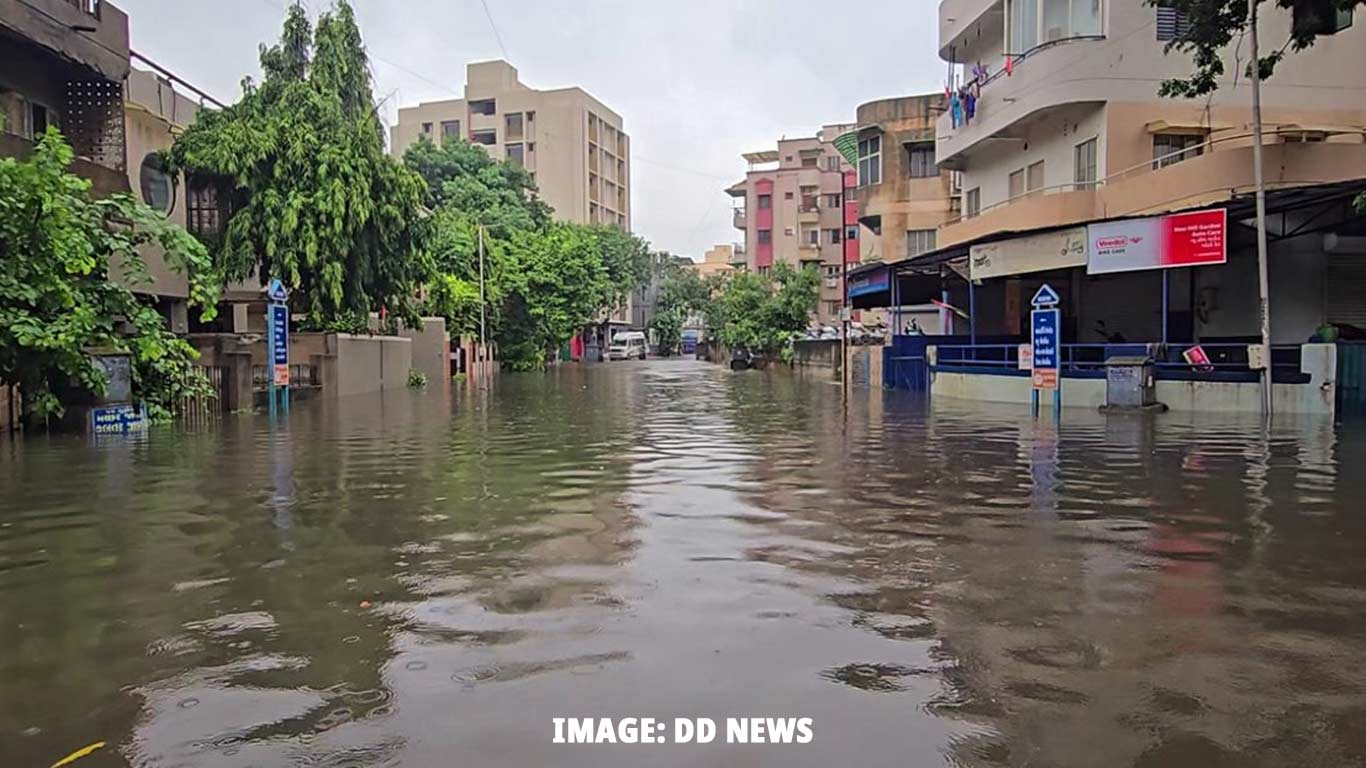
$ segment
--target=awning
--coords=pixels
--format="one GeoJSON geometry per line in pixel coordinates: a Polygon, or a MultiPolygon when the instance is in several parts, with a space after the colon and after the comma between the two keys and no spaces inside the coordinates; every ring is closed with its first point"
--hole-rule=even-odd
{"type": "Polygon", "coordinates": [[[751,164],[773,163],[779,161],[780,157],[778,150],[765,150],[759,151],[743,153],[741,157],[751,164]]]}
{"type": "Polygon", "coordinates": [[[742,198],[747,196],[747,181],[741,181],[725,189],[726,192],[733,197],[742,198]]]}
{"type": "Polygon", "coordinates": [[[1188,120],[1157,120],[1148,122],[1145,126],[1148,133],[1152,134],[1167,133],[1194,133],[1217,132],[1234,128],[1234,124],[1218,122],[1213,123],[1196,119],[1188,120]]]}

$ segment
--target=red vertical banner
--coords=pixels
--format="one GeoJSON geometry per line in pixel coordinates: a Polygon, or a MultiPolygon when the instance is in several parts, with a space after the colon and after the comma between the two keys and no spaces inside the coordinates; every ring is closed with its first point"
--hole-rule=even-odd
{"type": "Polygon", "coordinates": [[[858,215],[857,186],[857,173],[852,170],[846,170],[843,175],[843,230],[842,234],[845,262],[849,264],[856,264],[861,261],[857,227],[858,215]]]}

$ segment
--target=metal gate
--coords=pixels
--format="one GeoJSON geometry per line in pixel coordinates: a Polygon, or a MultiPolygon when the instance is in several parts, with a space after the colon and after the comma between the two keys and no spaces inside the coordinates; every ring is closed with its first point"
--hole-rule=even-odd
{"type": "Polygon", "coordinates": [[[1366,342],[1337,342],[1337,413],[1339,419],[1360,419],[1366,416],[1366,342]]]}
{"type": "Polygon", "coordinates": [[[935,337],[921,336],[894,336],[891,345],[882,350],[884,357],[884,386],[888,388],[901,389],[928,395],[930,387],[928,362],[926,356],[926,348],[935,337]]]}
{"type": "Polygon", "coordinates": [[[226,369],[219,366],[193,366],[193,371],[203,375],[209,381],[211,393],[184,398],[177,405],[177,419],[190,426],[202,426],[218,419],[226,402],[226,369]]]}

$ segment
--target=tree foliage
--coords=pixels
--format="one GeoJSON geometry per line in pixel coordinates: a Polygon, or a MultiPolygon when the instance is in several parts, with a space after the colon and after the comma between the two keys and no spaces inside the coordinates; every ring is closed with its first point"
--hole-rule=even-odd
{"type": "Polygon", "coordinates": [[[487,152],[460,139],[450,139],[438,146],[423,138],[404,153],[404,164],[424,179],[428,189],[426,203],[433,208],[431,250],[435,274],[426,287],[424,311],[445,317],[453,334],[476,335],[479,329],[479,232],[483,231],[485,311],[487,329],[505,363],[518,370],[540,367],[547,355],[605,312],[616,307],[649,275],[649,245],[642,239],[613,227],[552,223],[553,210],[538,196],[530,174],[517,164],[490,158],[487,152]]]}
{"type": "MultiPolygon", "coordinates": [[[[1188,25],[1181,36],[1167,44],[1166,49],[1189,53],[1193,58],[1194,72],[1188,77],[1165,80],[1160,87],[1160,95],[1191,98],[1206,95],[1216,90],[1225,72],[1224,56],[1235,40],[1240,40],[1247,30],[1247,0],[1146,0],[1150,5],[1174,8],[1182,14],[1188,25]]],[[[1296,13],[1300,21],[1294,25],[1288,38],[1283,41],[1265,40],[1263,50],[1270,52],[1259,57],[1259,73],[1263,80],[1272,76],[1278,63],[1283,60],[1287,51],[1299,52],[1312,46],[1339,11],[1347,11],[1365,4],[1366,0],[1272,0],[1277,8],[1296,13]]]]}
{"type": "Polygon", "coordinates": [[[191,299],[212,317],[219,284],[204,246],[160,214],[125,193],[94,201],[89,182],[67,172],[74,153],[54,128],[49,128],[28,160],[0,159],[0,253],[4,253],[4,269],[0,271],[0,383],[20,385],[27,416],[38,419],[62,415],[64,399],[105,393],[108,381],[87,353],[91,349],[114,350],[132,354],[134,396],[146,402],[153,417],[165,417],[177,399],[206,391],[207,383],[190,368],[197,354],[187,343],[171,334],[156,308],[140,301],[127,287],[150,282],[140,249],[159,247],[168,265],[190,277],[191,299]]]}
{"type": "Polygon", "coordinates": [[[794,333],[806,327],[819,299],[819,276],[813,268],[796,269],[779,262],[767,276],[747,271],[736,273],[721,283],[715,296],[708,302],[705,312],[708,336],[733,349],[744,348],[757,353],[774,353],[785,347],[794,333]]]}
{"type": "Polygon", "coordinates": [[[675,355],[680,348],[683,325],[688,319],[704,312],[711,297],[714,284],[702,278],[696,271],[669,261],[664,266],[660,293],[656,303],[656,313],[652,322],[661,355],[675,355]]]}
{"type": "Polygon", "coordinates": [[[177,141],[170,155],[176,167],[226,181],[238,206],[228,221],[223,238],[213,246],[214,264],[226,281],[278,277],[291,287],[310,323],[319,326],[357,318],[384,307],[392,315],[415,322],[415,290],[433,274],[426,246],[429,229],[422,213],[423,179],[385,154],[383,126],[376,113],[367,58],[353,11],[346,0],[339,0],[333,11],[320,15],[315,32],[300,4],[289,7],[280,42],[259,53],[264,76],[259,86],[245,79],[242,100],[219,112],[204,111],[177,141]]]}

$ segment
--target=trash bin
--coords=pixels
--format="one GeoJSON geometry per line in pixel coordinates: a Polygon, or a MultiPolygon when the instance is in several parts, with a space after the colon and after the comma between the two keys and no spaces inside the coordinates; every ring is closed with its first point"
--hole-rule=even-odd
{"type": "Polygon", "coordinates": [[[1107,381],[1106,409],[1134,409],[1158,407],[1155,389],[1155,374],[1154,361],[1148,356],[1140,355],[1136,356],[1117,356],[1106,359],[1107,381]]]}

